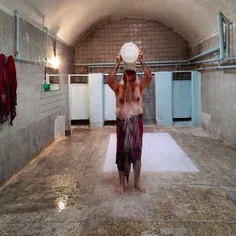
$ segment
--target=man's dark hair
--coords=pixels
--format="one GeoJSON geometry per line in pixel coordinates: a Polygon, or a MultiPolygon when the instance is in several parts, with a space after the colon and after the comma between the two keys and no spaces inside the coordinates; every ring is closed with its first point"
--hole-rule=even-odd
{"type": "Polygon", "coordinates": [[[128,69],[124,71],[124,74],[131,75],[135,75],[136,77],[136,71],[132,69],[128,69]]]}

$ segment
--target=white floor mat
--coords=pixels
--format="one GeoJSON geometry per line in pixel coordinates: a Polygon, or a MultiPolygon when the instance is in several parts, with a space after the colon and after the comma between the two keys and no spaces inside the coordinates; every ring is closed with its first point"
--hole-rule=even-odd
{"type": "MultiPolygon", "coordinates": [[[[187,155],[181,149],[174,140],[168,133],[144,133],[143,137],[142,166],[142,171],[166,171],[189,172],[198,172],[198,170],[187,155]]],[[[108,148],[104,165],[103,172],[117,172],[117,167],[115,163],[116,155],[116,134],[111,134],[108,148]]]]}

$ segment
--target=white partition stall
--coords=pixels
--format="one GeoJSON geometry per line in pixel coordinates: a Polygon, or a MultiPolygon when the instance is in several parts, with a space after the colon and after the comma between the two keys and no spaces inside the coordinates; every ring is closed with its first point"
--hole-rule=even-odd
{"type": "Polygon", "coordinates": [[[71,105],[71,119],[74,120],[85,120],[89,119],[89,104],[88,89],[88,85],[86,84],[71,84],[71,94],[72,98],[71,105]]]}
{"type": "Polygon", "coordinates": [[[115,95],[113,91],[109,86],[110,85],[105,84],[105,121],[112,121],[116,120],[116,116],[115,114],[116,108],[116,104],[115,95]]]}
{"type": "Polygon", "coordinates": [[[88,75],[82,75],[78,74],[76,75],[69,75],[69,91],[70,111],[70,120],[88,120],[89,118],[89,95],[88,84],[87,82],[83,82],[82,77],[87,79],[88,75]],[[78,81],[78,83],[76,82],[72,83],[72,77],[76,77],[80,79],[76,80],[78,81]]]}
{"type": "MultiPolygon", "coordinates": [[[[105,84],[105,93],[104,97],[105,101],[104,100],[105,117],[105,121],[115,121],[116,119],[116,102],[115,95],[111,88],[110,89],[109,85],[105,84]]],[[[116,76],[116,81],[120,83],[121,82],[122,84],[122,79],[123,73],[117,73],[116,76]]],[[[105,80],[108,75],[109,74],[104,74],[105,80]]]]}
{"type": "Polygon", "coordinates": [[[101,73],[91,73],[93,74],[89,74],[88,80],[89,100],[89,113],[90,111],[89,117],[90,123],[90,127],[103,127],[104,125],[104,81],[103,74],[101,73]]]}

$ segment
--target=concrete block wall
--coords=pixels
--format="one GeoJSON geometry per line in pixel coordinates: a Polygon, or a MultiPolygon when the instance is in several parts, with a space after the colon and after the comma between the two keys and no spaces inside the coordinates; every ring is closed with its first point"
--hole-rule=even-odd
{"type": "MultiPolygon", "coordinates": [[[[236,147],[236,69],[220,69],[222,70],[214,69],[210,70],[203,70],[201,76],[202,83],[201,84],[201,122],[203,127],[214,137],[225,141],[234,147],[236,147]]],[[[200,44],[192,49],[193,52],[198,53],[207,49],[212,48],[216,46],[218,42],[217,35],[200,44]]],[[[236,35],[231,33],[230,40],[230,57],[236,57],[236,35]]],[[[236,59],[230,63],[232,64],[236,64],[236,59]]],[[[232,32],[235,32],[236,28],[235,26],[232,32]]],[[[211,66],[210,64],[203,66],[211,66]]]]}
{"type": "Polygon", "coordinates": [[[233,146],[236,147],[236,70],[221,70],[219,71],[204,71],[202,74],[202,83],[201,87],[202,99],[202,117],[201,121],[204,128],[208,130],[214,137],[225,140],[233,146]]]}
{"type": "MultiPolygon", "coordinates": [[[[159,22],[142,19],[131,19],[128,18],[124,19],[116,20],[102,24],[90,33],[84,40],[79,43],[75,50],[75,63],[90,63],[115,62],[116,56],[123,44],[129,42],[134,42],[137,46],[141,47],[144,53],[144,61],[165,60],[178,60],[187,59],[189,55],[189,50],[187,41],[178,34],[159,22]]],[[[147,124],[155,122],[155,80],[153,79],[144,91],[143,94],[143,101],[144,123],[147,124]]],[[[89,72],[100,73],[108,73],[112,68],[92,68],[89,72]]],[[[151,71],[175,70],[175,67],[151,67],[151,71]]],[[[77,73],[86,73],[86,69],[83,67],[77,67],[76,69],[77,73]]],[[[120,67],[118,72],[123,72],[123,68],[120,67]]],[[[137,71],[143,71],[138,66],[137,71]]]]}
{"type": "MultiPolygon", "coordinates": [[[[2,183],[21,168],[37,154],[54,140],[54,120],[62,114],[66,114],[66,129],[69,129],[69,115],[67,73],[73,73],[74,69],[73,65],[74,59],[74,49],[57,40],[57,53],[59,54],[60,64],[59,72],[60,74],[60,90],[51,92],[42,91],[41,84],[44,84],[44,66],[16,61],[17,77],[18,86],[17,91],[17,116],[13,122],[13,126],[10,126],[8,121],[0,125],[0,184],[2,183]]],[[[21,18],[20,23],[20,57],[33,60],[40,60],[44,58],[44,36],[42,31],[21,18]]],[[[15,48],[15,25],[13,17],[0,10],[0,52],[9,55],[13,55],[15,48]]],[[[53,54],[53,46],[54,40],[49,36],[48,49],[48,60],[53,54]]]]}

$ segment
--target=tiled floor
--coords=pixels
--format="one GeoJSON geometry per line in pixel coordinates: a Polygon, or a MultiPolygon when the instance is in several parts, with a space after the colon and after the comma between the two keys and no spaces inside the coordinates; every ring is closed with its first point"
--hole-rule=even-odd
{"type": "Polygon", "coordinates": [[[117,173],[104,173],[103,170],[111,134],[115,134],[115,127],[110,127],[91,129],[84,127],[74,129],[71,137],[59,140],[46,149],[33,161],[0,190],[0,235],[41,235],[45,236],[62,235],[144,235],[172,236],[207,235],[219,236],[236,235],[236,151],[217,140],[210,138],[202,129],[182,128],[166,128],[159,129],[153,126],[145,127],[145,133],[168,133],[196,167],[198,172],[169,171],[147,172],[142,172],[142,182],[147,186],[147,191],[144,195],[133,188],[133,180],[126,187],[126,191],[122,196],[115,192],[118,181],[117,173]]]}

